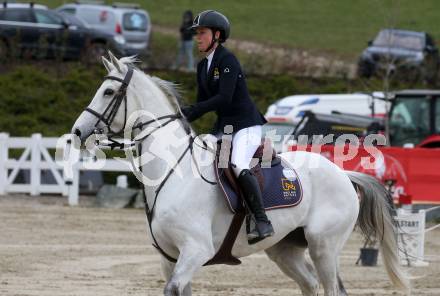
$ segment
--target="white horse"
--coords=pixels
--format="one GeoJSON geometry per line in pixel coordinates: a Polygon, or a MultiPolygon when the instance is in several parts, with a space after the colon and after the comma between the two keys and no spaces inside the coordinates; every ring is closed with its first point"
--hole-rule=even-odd
{"type": "MultiPolygon", "coordinates": [[[[181,114],[173,84],[145,74],[132,66],[134,60],[128,57],[118,60],[110,53],[111,62],[103,58],[103,62],[109,73],[97,91],[86,111],[81,114],[75,123],[72,132],[84,140],[97,129],[121,130],[128,125],[126,117],[141,110],[152,114],[159,120],[147,122],[143,114],[134,124],[144,129],[134,130],[134,136],[138,138],[137,145],[141,150],[144,176],[150,180],[166,175],[174,165],[179,164],[167,178],[161,177],[162,183],[145,185],[146,201],[149,209],[155,208],[151,223],[147,223],[154,240],[166,254],[178,260],[175,264],[162,255],[162,268],[166,281],[164,295],[191,295],[191,280],[196,272],[215,255],[224,239],[233,216],[229,210],[218,186],[210,184],[205,180],[216,180],[212,164],[203,166],[197,163],[198,159],[212,157],[212,151],[201,148],[200,141],[194,142],[193,158],[190,152],[185,153],[190,140],[187,133],[194,134],[181,114]],[[180,139],[180,145],[165,147],[172,140],[180,139]],[[203,178],[193,176],[195,166],[203,178]]],[[[242,227],[233,248],[232,253],[237,259],[264,250],[286,275],[298,283],[303,295],[317,295],[320,282],[326,295],[346,295],[338,273],[338,257],[356,222],[367,238],[375,237],[379,240],[386,269],[393,284],[398,288],[409,289],[409,281],[400,268],[398,262],[395,226],[391,212],[392,203],[385,189],[376,179],[360,173],[343,171],[330,161],[320,155],[306,152],[287,152],[279,155],[283,163],[295,169],[302,183],[303,201],[295,207],[274,210],[266,212],[275,230],[275,235],[253,245],[248,244],[245,226],[242,227]],[[301,226],[308,246],[299,244],[288,234],[301,226]],[[314,266],[306,259],[305,252],[307,247],[314,266]]]]}

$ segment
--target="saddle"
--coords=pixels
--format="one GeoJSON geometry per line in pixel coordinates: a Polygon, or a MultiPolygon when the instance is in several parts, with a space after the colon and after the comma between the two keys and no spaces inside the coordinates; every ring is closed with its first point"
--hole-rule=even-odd
{"type": "MultiPolygon", "coordinates": [[[[281,164],[281,160],[277,155],[271,144],[270,140],[266,138],[266,141],[261,143],[254,155],[255,162],[251,164],[251,172],[257,177],[263,197],[264,209],[269,210],[287,207],[291,207],[299,204],[302,198],[302,188],[298,177],[293,168],[285,167],[281,164]]],[[[216,157],[215,166],[216,179],[223,193],[228,206],[231,211],[234,215],[228,231],[218,252],[212,259],[205,263],[205,265],[221,264],[236,265],[241,264],[240,260],[232,256],[231,252],[236,239],[243,223],[246,217],[246,210],[241,190],[232,168],[229,157],[229,148],[231,143],[226,143],[227,157],[222,155],[222,150],[218,149],[217,151],[221,151],[216,157]],[[219,167],[223,165],[224,168],[219,167]]],[[[216,144],[221,146],[221,141],[216,144]]],[[[247,230],[250,225],[247,223],[247,230]]]]}

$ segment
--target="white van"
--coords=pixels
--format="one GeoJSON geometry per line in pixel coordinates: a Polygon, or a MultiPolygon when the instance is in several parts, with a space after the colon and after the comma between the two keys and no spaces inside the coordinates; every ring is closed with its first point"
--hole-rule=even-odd
{"type": "MultiPolygon", "coordinates": [[[[368,116],[383,117],[386,113],[387,102],[379,99],[373,99],[373,96],[368,94],[354,93],[352,94],[321,94],[299,95],[288,96],[277,101],[273,104],[269,106],[265,115],[266,119],[270,122],[286,122],[295,125],[300,121],[306,111],[311,111],[315,113],[325,114],[338,113],[344,113],[368,116]]],[[[374,97],[382,97],[382,93],[375,93],[374,97]]]]}

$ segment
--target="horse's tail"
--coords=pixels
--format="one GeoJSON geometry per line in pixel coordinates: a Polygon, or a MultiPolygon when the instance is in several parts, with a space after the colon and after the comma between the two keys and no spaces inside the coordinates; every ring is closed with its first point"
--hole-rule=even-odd
{"type": "Polygon", "coordinates": [[[391,281],[397,287],[409,291],[410,287],[410,282],[408,277],[402,270],[400,265],[398,256],[397,233],[396,222],[393,217],[394,204],[391,196],[384,186],[375,178],[369,175],[357,172],[350,171],[346,171],[349,178],[354,184],[360,196],[360,208],[357,222],[362,233],[367,241],[373,242],[378,240],[380,243],[380,248],[385,267],[391,281]]]}

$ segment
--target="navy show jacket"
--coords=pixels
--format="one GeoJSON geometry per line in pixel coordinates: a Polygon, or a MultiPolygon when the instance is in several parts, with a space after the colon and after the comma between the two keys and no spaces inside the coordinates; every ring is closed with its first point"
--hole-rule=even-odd
{"type": "Polygon", "coordinates": [[[245,128],[266,123],[264,116],[260,113],[249,95],[244,75],[237,59],[231,52],[220,44],[215,50],[213,58],[208,72],[206,72],[207,62],[206,58],[202,59],[197,66],[197,80],[198,86],[197,103],[194,107],[195,116],[191,119],[193,120],[210,111],[215,111],[217,115],[217,120],[212,131],[213,134],[224,133],[224,126],[231,125],[234,133],[245,128]]]}

